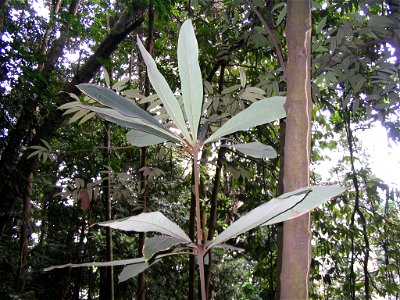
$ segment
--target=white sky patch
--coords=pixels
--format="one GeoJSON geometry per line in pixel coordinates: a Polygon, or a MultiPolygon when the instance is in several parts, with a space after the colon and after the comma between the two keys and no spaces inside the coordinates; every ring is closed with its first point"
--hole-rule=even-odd
{"type": "Polygon", "coordinates": [[[42,0],[37,0],[33,1],[29,1],[32,3],[32,6],[35,10],[38,15],[46,19],[47,20],[49,20],[49,17],[50,13],[47,7],[46,8],[42,0]]]}
{"type": "Polygon", "coordinates": [[[362,142],[364,148],[367,154],[369,154],[371,158],[370,163],[372,169],[375,176],[381,179],[387,184],[396,186],[398,189],[400,186],[400,145],[390,141],[387,137],[386,129],[382,126],[380,122],[375,122],[373,127],[357,134],[362,142]]]}
{"type": "MultiPolygon", "coordinates": [[[[396,188],[400,188],[400,145],[389,140],[387,136],[386,129],[382,126],[380,122],[375,122],[371,129],[361,130],[355,132],[361,143],[361,148],[369,157],[367,160],[374,176],[382,180],[387,184],[396,188]]],[[[339,162],[345,155],[349,155],[348,151],[339,147],[334,150],[323,149],[322,154],[331,158],[322,161],[318,161],[312,165],[312,170],[321,176],[323,182],[331,180],[336,181],[340,178],[335,178],[330,174],[330,170],[340,163],[339,162]]],[[[356,160],[356,169],[360,168],[360,163],[356,160]]],[[[350,166],[347,170],[350,171],[350,166]]],[[[358,152],[356,155],[359,156],[358,152]]]]}

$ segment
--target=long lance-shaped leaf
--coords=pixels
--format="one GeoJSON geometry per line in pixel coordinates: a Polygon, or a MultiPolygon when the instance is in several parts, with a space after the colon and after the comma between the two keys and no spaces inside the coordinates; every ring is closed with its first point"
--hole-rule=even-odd
{"type": "Polygon", "coordinates": [[[150,260],[156,254],[163,251],[169,250],[175,246],[182,244],[188,244],[188,242],[187,241],[180,238],[178,238],[170,236],[153,236],[155,237],[146,238],[143,250],[143,255],[146,260],[150,260]]]}
{"type": "Polygon", "coordinates": [[[252,127],[271,122],[285,117],[286,115],[284,105],[286,98],[281,96],[273,96],[275,97],[266,98],[258,101],[252,104],[247,108],[236,115],[230,119],[210,136],[204,143],[212,142],[218,139],[223,136],[242,130],[246,130],[252,127]]]}
{"type": "Polygon", "coordinates": [[[149,79],[154,89],[159,96],[168,114],[172,119],[187,141],[191,141],[192,140],[188,131],[181,108],[176,98],[162,74],[158,70],[155,62],[151,56],[147,51],[141,42],[139,38],[137,38],[138,45],[142,55],[147,67],[147,71],[149,79]]]}
{"type": "Polygon", "coordinates": [[[43,269],[43,271],[49,271],[54,269],[70,267],[72,268],[79,267],[97,267],[112,266],[116,266],[132,264],[137,264],[142,263],[146,261],[143,256],[139,258],[129,259],[112,261],[104,262],[93,262],[76,264],[72,264],[72,263],[60,265],[53,266],[43,269]]]}
{"type": "Polygon", "coordinates": [[[184,231],[176,224],[167,218],[160,212],[150,212],[148,213],[142,213],[136,216],[129,217],[127,218],[99,223],[98,224],[102,226],[108,226],[115,229],[120,229],[126,231],[149,232],[157,232],[181,239],[185,240],[185,241],[190,243],[191,241],[184,231]]]}
{"type": "MultiPolygon", "coordinates": [[[[334,185],[328,186],[318,186],[312,187],[312,191],[306,195],[305,201],[301,201],[289,209],[281,212],[280,214],[262,224],[261,226],[265,226],[281,222],[295,218],[299,216],[325,202],[331,198],[340,194],[344,192],[344,188],[340,186],[334,185]]],[[[280,200],[286,201],[286,199],[297,196],[296,191],[286,193],[277,198],[280,200]]]]}
{"type": "Polygon", "coordinates": [[[95,112],[104,119],[119,125],[139,130],[147,133],[152,134],[171,141],[181,143],[185,142],[178,136],[174,134],[162,126],[161,127],[153,125],[138,117],[129,117],[124,115],[113,109],[101,107],[83,105],[79,105],[79,107],[88,109],[95,112]]]}
{"type": "Polygon", "coordinates": [[[294,218],[304,213],[345,191],[342,187],[335,185],[325,186],[304,188],[288,193],[284,194],[277,198],[275,198],[257,207],[233,223],[213,240],[207,245],[207,249],[224,242],[256,227],[260,225],[268,225],[294,218]]]}
{"type": "Polygon", "coordinates": [[[191,20],[186,20],[183,24],[180,30],[179,36],[177,53],[178,59],[178,65],[181,83],[181,87],[185,112],[189,123],[193,139],[196,140],[201,113],[203,100],[203,85],[200,67],[198,60],[198,44],[195,35],[191,20]]]}
{"type": "Polygon", "coordinates": [[[82,91],[82,92],[95,100],[105,106],[110,107],[114,109],[125,116],[142,118],[141,119],[146,121],[146,122],[162,128],[162,125],[147,112],[134,103],[134,102],[123,97],[111,90],[107,88],[96,85],[90,84],[80,84],[76,86],[82,91]]]}
{"type": "Polygon", "coordinates": [[[237,144],[230,145],[226,144],[222,144],[221,147],[224,147],[233,148],[247,155],[257,158],[275,158],[277,155],[277,153],[273,147],[259,142],[249,142],[251,143],[237,144]]]}
{"type": "Polygon", "coordinates": [[[145,147],[162,143],[166,141],[166,139],[160,137],[149,133],[133,129],[126,134],[127,141],[131,144],[137,147],[145,147]]]}
{"type": "Polygon", "coordinates": [[[184,141],[177,136],[167,130],[165,131],[167,132],[157,130],[151,127],[144,125],[134,123],[120,120],[121,119],[114,118],[108,115],[98,113],[96,114],[105,120],[106,120],[116,124],[127,128],[131,128],[144,133],[151,134],[160,138],[171,141],[172,142],[179,143],[183,143],[184,141]]]}

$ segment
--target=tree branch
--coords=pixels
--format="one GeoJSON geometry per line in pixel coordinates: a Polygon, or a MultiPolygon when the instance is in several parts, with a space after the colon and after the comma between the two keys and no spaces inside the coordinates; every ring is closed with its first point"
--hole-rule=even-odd
{"type": "Polygon", "coordinates": [[[247,4],[254,12],[257,16],[261,22],[265,30],[270,37],[278,58],[279,63],[283,71],[284,76],[287,78],[286,64],[283,57],[281,48],[276,39],[269,26],[268,25],[267,21],[265,19],[257,9],[250,1],[251,0],[244,0],[247,4]]]}

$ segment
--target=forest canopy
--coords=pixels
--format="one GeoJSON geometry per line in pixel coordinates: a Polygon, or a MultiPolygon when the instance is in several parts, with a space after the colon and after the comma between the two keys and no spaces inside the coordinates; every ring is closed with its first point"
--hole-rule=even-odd
{"type": "Polygon", "coordinates": [[[296,56],[299,62],[304,52],[292,53],[297,38],[292,34],[296,1],[265,0],[203,1],[113,1],[109,0],[25,1],[0,1],[1,56],[0,61],[0,169],[0,293],[7,299],[195,299],[206,291],[208,299],[276,299],[281,295],[282,253],[286,252],[282,223],[242,231],[224,240],[222,232],[259,207],[271,207],[289,191],[284,179],[291,171],[291,158],[301,157],[303,148],[292,148],[290,117],[284,113],[283,99],[292,99],[295,76],[308,84],[311,140],[305,176],[310,187],[294,194],[300,200],[326,186],[341,186],[345,192],[311,211],[311,259],[304,268],[309,274],[306,289],[310,299],[398,299],[400,295],[400,203],[398,187],[379,179],[374,172],[359,136],[378,123],[385,128],[389,143],[399,143],[399,84],[400,6],[396,0],[366,0],[308,1],[310,17],[301,24],[309,24],[309,57],[304,76],[293,73],[296,56]],[[121,231],[99,225],[130,217],[136,220],[145,213],[162,220],[167,227],[177,224],[182,232],[176,239],[162,238],[162,251],[151,253],[161,241],[154,232],[121,231]],[[132,279],[133,270],[123,269],[127,262],[111,267],[65,268],[44,272],[49,266],[140,258],[145,255],[152,266],[132,279]],[[204,256],[204,287],[198,273],[199,255],[170,255],[171,248],[181,253],[192,251],[191,241],[203,241],[206,250],[221,233],[220,243],[204,256]],[[322,174],[318,174],[314,166],[331,159],[331,154],[341,158],[322,174]],[[116,122],[116,112],[110,112],[110,107],[121,113],[130,109],[139,114],[116,122]],[[271,101],[279,102],[278,112],[272,119],[266,115],[274,106],[271,101]],[[240,119],[247,111],[253,114],[252,122],[240,119]],[[186,51],[199,54],[180,61],[186,51]],[[189,110],[188,94],[198,106],[189,110]],[[162,94],[164,84],[171,88],[171,95],[162,94]],[[125,106],[121,108],[109,99],[119,99],[125,106]],[[197,153],[197,141],[206,141],[197,153]],[[152,63],[163,77],[156,76],[152,63]],[[177,114],[177,107],[183,107],[181,116],[177,114]],[[140,125],[134,118],[144,120],[140,125]],[[199,68],[192,66],[198,60],[199,68]]]}

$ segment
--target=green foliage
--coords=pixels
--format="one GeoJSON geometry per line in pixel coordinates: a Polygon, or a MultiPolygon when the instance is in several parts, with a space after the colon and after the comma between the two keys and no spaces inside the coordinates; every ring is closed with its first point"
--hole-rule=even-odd
{"type": "MultiPolygon", "coordinates": [[[[101,178],[109,179],[114,219],[135,215],[143,208],[139,187],[139,171],[148,174],[146,193],[148,211],[158,211],[189,233],[189,216],[191,175],[184,150],[163,142],[177,137],[169,131],[173,124],[157,94],[143,97],[143,65],[133,37],[125,40],[109,59],[101,59],[112,75],[107,76],[104,71],[94,77],[91,84],[104,83],[120,95],[150,112],[167,130],[166,135],[151,141],[136,124],[130,133],[124,128],[111,124],[110,161],[103,160],[104,123],[88,107],[96,103],[89,97],[72,97],[77,101],[64,111],[72,116],[62,129],[40,137],[34,145],[29,144],[30,139],[60,105],[58,95],[79,71],[107,34],[109,27],[124,10],[136,12],[139,1],[117,1],[112,7],[103,0],[86,3],[74,17],[68,11],[69,1],[62,1],[60,13],[50,9],[49,19],[38,14],[28,1],[6,1],[2,26],[0,72],[0,157],[5,157],[11,146],[16,150],[16,163],[31,155],[29,161],[38,161],[33,174],[33,189],[29,244],[27,283],[24,292],[17,293],[20,228],[23,223],[22,202],[25,187],[18,181],[5,180],[0,186],[12,185],[19,189],[11,221],[0,238],[0,294],[6,298],[47,299],[51,297],[74,299],[100,296],[100,268],[75,268],[41,272],[46,266],[91,261],[105,261],[105,229],[92,224],[104,221],[104,205],[100,196],[101,178]],[[64,24],[68,24],[69,41],[49,74],[43,74],[38,69],[54,47],[64,24]],[[136,146],[155,145],[148,148],[148,168],[139,170],[139,149],[127,144],[126,136],[136,146]],[[29,125],[30,130],[20,146],[10,143],[12,134],[29,125]],[[50,32],[46,42],[47,28],[50,32]]],[[[365,298],[365,274],[362,267],[366,250],[361,218],[357,212],[351,227],[356,198],[351,161],[356,162],[356,176],[359,182],[359,204],[366,221],[370,253],[369,279],[370,297],[394,298],[398,290],[399,199],[397,189],[374,177],[358,140],[353,142],[356,153],[351,157],[345,131],[349,121],[354,132],[363,130],[376,120],[381,121],[393,141],[399,141],[398,100],[398,45],[396,33],[399,16],[395,1],[316,1],[313,5],[312,71],[313,75],[313,163],[330,159],[332,149],[342,157],[329,179],[346,186],[347,194],[313,212],[313,259],[311,273],[310,299],[351,297],[353,286],[356,290],[355,298],[365,298]],[[351,255],[356,256],[355,281],[351,280],[351,255]]],[[[179,27],[189,15],[198,35],[199,61],[204,81],[204,103],[199,124],[184,123],[190,132],[200,134],[207,122],[213,133],[234,116],[265,97],[285,96],[286,84],[269,36],[252,10],[242,1],[213,2],[200,0],[192,2],[162,1],[153,1],[155,8],[153,58],[171,88],[183,114],[189,120],[184,98],[181,68],[176,56],[179,27]]],[[[216,236],[247,212],[277,196],[280,157],[266,160],[247,156],[248,147],[256,141],[271,146],[279,154],[278,127],[276,123],[229,134],[217,198],[218,202],[216,236]]],[[[246,232],[229,241],[230,245],[245,249],[245,253],[215,248],[212,254],[211,294],[217,299],[270,299],[275,297],[277,250],[275,225],[246,232]]],[[[187,298],[188,280],[187,254],[164,258],[147,270],[148,298],[187,298]]],[[[212,143],[205,145],[201,173],[201,207],[205,219],[209,218],[218,147],[212,143]]],[[[267,21],[285,56],[286,49],[284,0],[252,1],[267,21]]],[[[115,230],[113,235],[115,261],[142,254],[133,252],[138,246],[138,235],[115,230]]],[[[126,280],[115,291],[115,299],[136,298],[136,280],[126,280]]],[[[145,21],[135,34],[144,37],[149,29],[145,21]]],[[[327,179],[313,173],[314,184],[326,184],[327,179]]],[[[154,251],[165,247],[170,252],[182,246],[164,244],[154,251]]],[[[14,171],[20,173],[26,164],[20,163],[14,171]]],[[[124,266],[115,266],[115,273],[120,273],[124,266]]],[[[249,149],[258,155],[261,147],[249,149]]]]}

